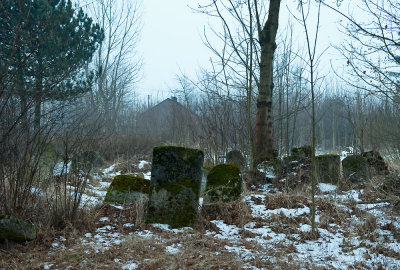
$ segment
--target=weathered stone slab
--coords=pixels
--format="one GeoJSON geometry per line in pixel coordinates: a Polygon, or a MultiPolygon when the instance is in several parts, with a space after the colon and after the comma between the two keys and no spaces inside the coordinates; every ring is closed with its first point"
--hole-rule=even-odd
{"type": "Polygon", "coordinates": [[[345,179],[349,179],[354,182],[360,182],[366,180],[368,177],[368,163],[366,158],[360,155],[351,155],[343,159],[342,163],[343,171],[343,175],[345,179]]]}
{"type": "Polygon", "coordinates": [[[34,240],[36,237],[36,228],[32,225],[22,220],[16,218],[12,216],[8,216],[0,214],[0,241],[8,241],[21,242],[34,240]]]}
{"type": "Polygon", "coordinates": [[[105,199],[106,202],[118,203],[122,204],[127,203],[133,203],[137,201],[142,199],[147,198],[150,192],[150,181],[140,177],[129,175],[118,175],[114,177],[114,178],[107,191],[105,199]]]}
{"type": "Polygon", "coordinates": [[[153,155],[150,192],[146,222],[149,223],[160,223],[169,224],[172,228],[192,226],[197,222],[199,195],[202,177],[202,167],[204,156],[203,152],[199,150],[173,146],[163,146],[159,147],[155,147],[153,151],[153,155]]]}
{"type": "Polygon", "coordinates": [[[326,155],[321,155],[316,157],[316,162],[317,170],[320,182],[327,183],[337,184],[340,178],[340,156],[335,154],[328,154],[326,155]]]}
{"type": "Polygon", "coordinates": [[[236,200],[240,197],[242,189],[242,181],[239,167],[234,164],[221,164],[212,168],[207,177],[207,181],[204,200],[206,202],[216,202],[220,201],[225,202],[232,202],[236,200]]]}

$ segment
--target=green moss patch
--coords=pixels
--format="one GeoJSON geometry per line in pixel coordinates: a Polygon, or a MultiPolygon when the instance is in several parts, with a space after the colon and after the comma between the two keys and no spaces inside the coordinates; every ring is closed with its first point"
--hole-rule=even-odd
{"type": "Polygon", "coordinates": [[[240,170],[238,166],[234,164],[221,164],[214,167],[209,173],[207,177],[207,182],[205,190],[205,201],[210,202],[218,202],[216,201],[231,202],[237,200],[240,196],[242,189],[242,180],[240,174],[240,170]]]}
{"type": "Polygon", "coordinates": [[[211,166],[203,165],[203,169],[210,171],[212,168],[211,166]]]}
{"type": "Polygon", "coordinates": [[[153,149],[153,164],[154,162],[154,158],[156,158],[156,163],[161,161],[161,164],[167,164],[173,160],[168,160],[164,157],[174,157],[174,160],[178,160],[182,161],[188,164],[195,164],[200,154],[203,158],[204,155],[202,151],[196,149],[192,149],[178,146],[158,146],[153,149]]]}
{"type": "Polygon", "coordinates": [[[325,155],[321,155],[316,157],[316,164],[319,178],[320,182],[337,184],[339,180],[340,176],[340,156],[338,155],[332,154],[329,154],[325,155]]]}
{"type": "Polygon", "coordinates": [[[150,181],[143,178],[130,175],[117,175],[113,180],[107,191],[105,199],[106,202],[121,203],[119,204],[127,203],[131,203],[135,202],[140,199],[144,196],[148,196],[150,192],[150,181]]]}
{"type": "Polygon", "coordinates": [[[51,144],[44,144],[43,147],[43,151],[40,156],[38,167],[39,173],[38,171],[37,175],[44,176],[50,175],[53,171],[56,165],[60,159],[60,157],[54,146],[51,144]]]}

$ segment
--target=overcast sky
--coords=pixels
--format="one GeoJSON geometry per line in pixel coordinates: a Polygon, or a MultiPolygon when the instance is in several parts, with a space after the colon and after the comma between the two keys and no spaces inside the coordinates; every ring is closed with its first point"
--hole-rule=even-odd
{"type": "Polygon", "coordinates": [[[170,89],[176,86],[175,76],[181,71],[194,76],[196,71],[200,66],[206,65],[210,56],[209,50],[203,44],[201,38],[201,33],[203,28],[207,23],[207,17],[203,15],[193,13],[187,5],[187,1],[179,0],[143,0],[144,11],[143,18],[143,27],[141,41],[138,50],[143,55],[144,65],[144,76],[142,81],[139,85],[139,92],[155,94],[165,94],[170,89]]]}
{"type": "MultiPolygon", "coordinates": [[[[158,94],[159,99],[170,96],[169,90],[177,87],[176,77],[181,71],[193,77],[201,66],[207,66],[212,55],[209,49],[204,46],[201,38],[204,27],[208,25],[209,19],[206,15],[195,13],[187,6],[189,2],[192,7],[196,6],[197,1],[193,0],[189,1],[179,0],[143,0],[143,6],[144,10],[143,15],[143,27],[141,39],[138,50],[142,54],[144,62],[143,79],[138,85],[137,95],[144,96],[150,94],[155,98],[158,94]]],[[[321,26],[318,49],[322,50],[328,47],[331,42],[339,44],[341,36],[337,30],[338,26],[336,22],[340,19],[336,14],[326,8],[322,8],[321,26]]],[[[295,12],[296,8],[295,1],[291,0],[282,1],[281,7],[280,22],[280,30],[284,29],[290,15],[288,11],[288,7],[295,12]]],[[[323,62],[325,66],[329,65],[330,60],[336,58],[332,49],[331,49],[323,55],[323,62]]],[[[296,29],[296,42],[303,43],[304,37],[302,28],[298,25],[296,29]]],[[[313,21],[315,22],[314,18],[310,18],[310,22],[313,21]]]]}

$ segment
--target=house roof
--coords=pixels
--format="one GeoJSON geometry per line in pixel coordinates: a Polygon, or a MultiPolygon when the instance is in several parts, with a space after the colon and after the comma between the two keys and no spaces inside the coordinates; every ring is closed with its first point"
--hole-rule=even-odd
{"type": "Polygon", "coordinates": [[[172,97],[166,99],[158,104],[150,108],[144,112],[140,114],[139,113],[139,117],[145,117],[146,115],[150,115],[164,111],[173,109],[179,113],[183,113],[197,116],[195,113],[178,102],[176,97],[172,97]]]}

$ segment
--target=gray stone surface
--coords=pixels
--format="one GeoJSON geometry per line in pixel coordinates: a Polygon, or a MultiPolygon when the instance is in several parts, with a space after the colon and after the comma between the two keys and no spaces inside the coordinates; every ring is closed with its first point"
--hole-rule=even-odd
{"type": "Polygon", "coordinates": [[[193,226],[197,221],[198,203],[202,177],[202,167],[204,155],[202,151],[188,148],[173,146],[163,146],[154,148],[153,153],[150,193],[146,222],[149,223],[159,223],[168,224],[172,227],[180,227],[193,226]]]}

